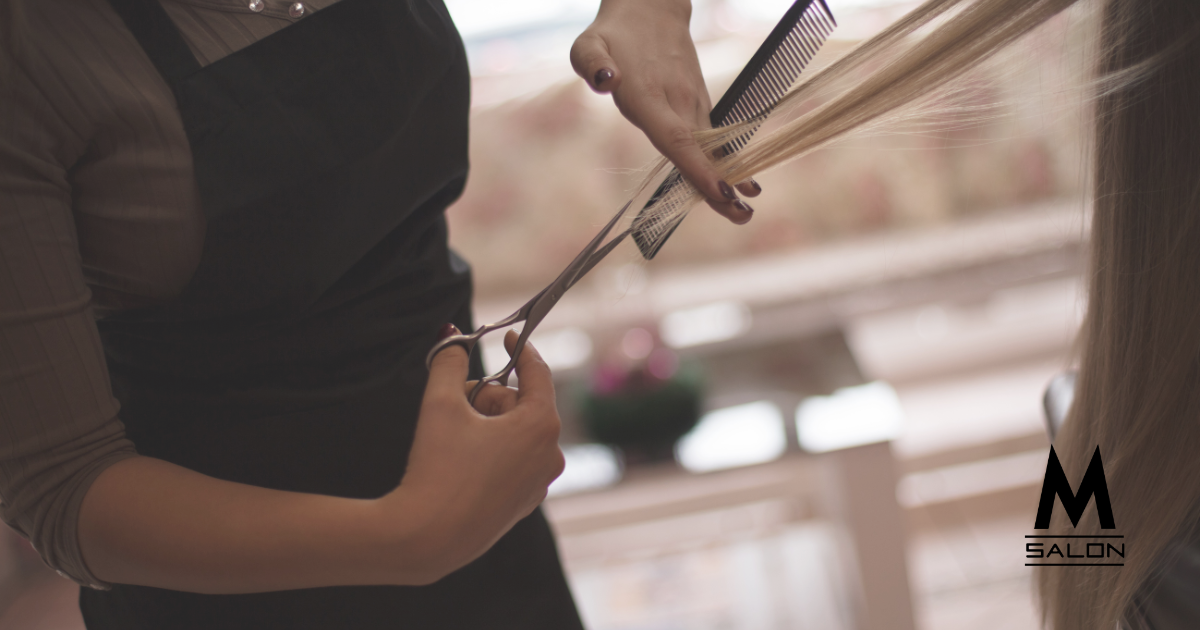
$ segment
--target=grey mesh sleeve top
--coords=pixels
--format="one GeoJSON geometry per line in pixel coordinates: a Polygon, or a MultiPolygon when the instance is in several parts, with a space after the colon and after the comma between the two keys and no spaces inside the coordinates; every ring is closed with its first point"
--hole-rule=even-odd
{"type": "MultiPolygon", "coordinates": [[[[169,88],[106,0],[0,0],[0,517],[31,541],[47,564],[82,584],[103,587],[83,561],[75,533],[80,504],[92,481],[111,464],[136,455],[135,445],[126,439],[108,377],[94,317],[171,297],[185,286],[199,261],[204,232],[187,140],[169,88]]],[[[289,17],[289,0],[161,0],[201,64],[213,62],[301,19],[289,17]]],[[[304,1],[305,15],[333,3],[329,0],[304,1]]]]}

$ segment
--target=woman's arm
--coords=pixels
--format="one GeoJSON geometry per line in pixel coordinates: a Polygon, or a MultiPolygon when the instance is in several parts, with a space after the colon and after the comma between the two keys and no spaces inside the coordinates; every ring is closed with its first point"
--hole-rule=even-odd
{"type": "Polygon", "coordinates": [[[98,477],[86,495],[80,513],[78,537],[90,571],[103,580],[206,593],[238,593],[340,585],[431,583],[479,556],[545,498],[547,486],[562,471],[563,459],[557,444],[559,425],[550,370],[530,345],[518,360],[521,390],[487,387],[476,405],[495,415],[483,416],[468,404],[464,390],[468,361],[464,350],[454,346],[438,354],[432,368],[404,481],[395,491],[377,500],[350,499],[271,490],[215,479],[160,460],[140,456],[111,466],[98,477]]]}
{"type": "MultiPolygon", "coordinates": [[[[733,187],[726,183],[693,138],[693,131],[710,127],[709,114],[712,107],[689,31],[691,0],[602,0],[600,9],[594,22],[576,41],[571,51],[571,61],[576,72],[598,92],[613,94],[614,102],[625,117],[645,132],[652,143],[706,198],[710,206],[735,223],[741,224],[750,220],[753,210],[737,197],[733,187]]],[[[736,190],[749,197],[757,196],[761,190],[753,180],[736,185],[736,190]]]]}
{"type": "Polygon", "coordinates": [[[108,582],[135,584],[206,593],[236,593],[358,583],[423,583],[433,574],[433,558],[419,558],[418,516],[415,510],[399,518],[390,532],[380,530],[379,501],[354,500],[271,490],[214,479],[164,461],[144,456],[122,461],[103,471],[86,494],[79,516],[79,539],[85,561],[94,575],[108,582]],[[385,548],[402,562],[407,557],[409,572],[388,572],[380,550],[385,548]],[[392,534],[393,542],[380,534],[392,534]]]}

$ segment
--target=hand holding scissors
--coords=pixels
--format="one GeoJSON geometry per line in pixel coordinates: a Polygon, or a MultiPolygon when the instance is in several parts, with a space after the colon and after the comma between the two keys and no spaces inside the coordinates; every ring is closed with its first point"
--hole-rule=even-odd
{"type": "Polygon", "coordinates": [[[515,367],[521,352],[530,335],[566,292],[631,233],[627,228],[601,247],[604,240],[628,210],[631,202],[626,203],[609,222],[559,275],[554,281],[511,315],[497,322],[482,326],[472,333],[449,336],[438,342],[427,355],[427,367],[439,352],[452,345],[462,346],[469,354],[483,336],[491,332],[509,327],[520,322],[525,322],[507,365],[496,373],[479,380],[467,399],[473,404],[480,391],[489,383],[507,385],[508,378],[515,367]]]}

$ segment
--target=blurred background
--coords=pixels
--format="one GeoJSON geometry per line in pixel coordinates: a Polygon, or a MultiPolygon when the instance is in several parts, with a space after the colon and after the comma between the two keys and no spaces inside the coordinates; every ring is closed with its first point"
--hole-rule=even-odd
{"type": "MultiPolygon", "coordinates": [[[[591,630],[759,629],[1024,629],[1038,626],[1022,538],[1032,527],[1047,450],[1041,400],[1048,381],[1071,366],[1071,345],[1082,315],[1084,247],[1087,240],[1085,54],[1089,20],[1073,13],[1058,17],[902,122],[875,129],[756,177],[763,187],[752,222],[738,228],[699,205],[651,263],[624,244],[565,297],[532,338],[555,371],[568,467],[545,503],[581,613],[591,630]]],[[[569,46],[595,15],[596,0],[446,0],[467,44],[473,72],[472,171],[466,193],[449,211],[452,244],[474,265],[477,323],[502,319],[552,279],[637,188],[657,154],[642,134],[571,73],[569,46]]],[[[693,33],[714,103],[791,3],[785,0],[694,0],[693,33]]],[[[5,529],[0,546],[0,628],[79,630],[75,587],[44,567],[24,542],[5,529]]],[[[828,0],[840,26],[809,68],[820,67],[916,5],[892,0],[828,0]]],[[[485,344],[484,361],[494,370],[508,360],[501,347],[485,344]]]]}

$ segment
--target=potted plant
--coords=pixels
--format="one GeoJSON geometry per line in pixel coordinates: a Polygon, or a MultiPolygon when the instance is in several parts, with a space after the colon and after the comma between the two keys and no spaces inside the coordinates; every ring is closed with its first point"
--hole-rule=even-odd
{"type": "Polygon", "coordinates": [[[672,460],[674,443],[694,427],[700,417],[703,386],[700,370],[696,365],[681,365],[676,354],[661,344],[648,330],[638,328],[627,332],[620,345],[620,353],[615,353],[600,362],[591,377],[590,385],[581,402],[581,416],[585,427],[594,440],[619,448],[627,465],[672,460]]]}

